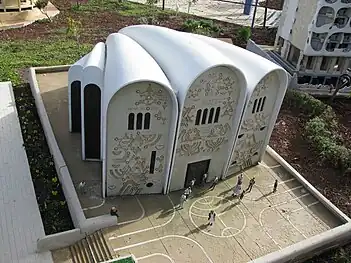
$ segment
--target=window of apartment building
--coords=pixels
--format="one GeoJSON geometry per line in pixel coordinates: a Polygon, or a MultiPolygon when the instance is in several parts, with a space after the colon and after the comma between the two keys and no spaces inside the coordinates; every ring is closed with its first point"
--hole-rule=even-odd
{"type": "Polygon", "coordinates": [[[314,57],[310,56],[308,57],[307,58],[306,69],[308,69],[312,70],[313,68],[314,57]]]}
{"type": "Polygon", "coordinates": [[[309,84],[311,80],[311,76],[309,76],[305,75],[305,76],[298,77],[298,84],[309,84]]]}
{"type": "Polygon", "coordinates": [[[329,63],[329,57],[323,57],[320,65],[320,70],[323,71],[327,71],[329,63]]]}
{"type": "Polygon", "coordinates": [[[292,65],[296,66],[299,58],[299,53],[300,53],[299,49],[298,49],[292,45],[291,44],[288,56],[288,60],[292,65]]]}

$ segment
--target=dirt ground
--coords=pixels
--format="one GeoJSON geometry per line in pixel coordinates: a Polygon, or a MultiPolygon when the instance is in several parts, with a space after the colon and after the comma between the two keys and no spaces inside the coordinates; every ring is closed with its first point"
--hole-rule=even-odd
{"type": "MultiPolygon", "coordinates": [[[[83,195],[78,195],[87,216],[95,216],[108,213],[111,204],[117,206],[120,214],[118,226],[103,230],[105,237],[116,257],[133,253],[142,262],[164,263],[166,257],[169,262],[229,262],[245,262],[275,251],[325,231],[341,224],[336,218],[289,174],[268,155],[264,158],[264,163],[245,172],[243,186],[247,187],[250,178],[256,177],[256,184],[250,193],[246,194],[242,202],[230,196],[237,180],[235,176],[219,184],[214,191],[208,191],[208,186],[195,190],[192,197],[185,204],[183,209],[179,209],[179,192],[172,193],[168,196],[158,195],[114,198],[106,201],[96,198],[90,199],[83,195]],[[217,215],[215,224],[211,227],[207,226],[207,218],[210,210],[214,210],[217,215]],[[278,191],[272,194],[272,188],[275,178],[279,181],[278,191]]],[[[78,134],[70,134],[68,130],[67,109],[67,72],[36,75],[49,118],[60,148],[63,154],[75,185],[82,179],[87,180],[88,188],[96,189],[87,196],[99,197],[99,180],[101,167],[99,163],[83,162],[80,158],[80,142],[78,134]]]]}

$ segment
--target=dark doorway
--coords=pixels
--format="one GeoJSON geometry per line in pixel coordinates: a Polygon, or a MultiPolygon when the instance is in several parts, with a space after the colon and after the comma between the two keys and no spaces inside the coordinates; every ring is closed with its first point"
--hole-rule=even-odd
{"type": "Polygon", "coordinates": [[[85,138],[84,136],[85,144],[85,159],[100,159],[100,125],[101,103],[101,92],[99,87],[94,84],[88,84],[84,89],[84,120],[85,138]]]}
{"type": "Polygon", "coordinates": [[[70,104],[71,110],[71,117],[70,115],[71,121],[71,132],[76,132],[80,133],[81,131],[81,82],[79,81],[73,81],[71,84],[71,106],[70,104]]]}
{"type": "Polygon", "coordinates": [[[202,161],[191,163],[188,164],[187,169],[186,177],[184,187],[186,187],[190,185],[191,180],[195,177],[196,179],[195,185],[197,185],[201,184],[201,181],[203,174],[208,172],[209,164],[210,164],[210,160],[205,160],[203,161],[202,161]]]}

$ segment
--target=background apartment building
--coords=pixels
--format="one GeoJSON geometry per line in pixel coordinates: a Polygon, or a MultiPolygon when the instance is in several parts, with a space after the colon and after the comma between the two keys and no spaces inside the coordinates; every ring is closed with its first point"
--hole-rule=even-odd
{"type": "Polygon", "coordinates": [[[347,68],[351,67],[351,0],[285,0],[280,23],[276,37],[275,46],[273,53],[274,58],[291,74],[297,73],[299,84],[309,83],[312,84],[335,85],[340,75],[346,72],[347,68]]]}

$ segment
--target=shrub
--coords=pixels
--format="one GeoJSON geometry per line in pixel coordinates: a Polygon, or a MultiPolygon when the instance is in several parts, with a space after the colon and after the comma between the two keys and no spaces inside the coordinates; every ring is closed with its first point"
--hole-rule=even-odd
{"type": "Polygon", "coordinates": [[[250,38],[251,36],[251,31],[250,27],[241,27],[238,32],[238,34],[240,41],[242,41],[246,43],[250,38]]]}
{"type": "Polygon", "coordinates": [[[222,33],[222,29],[211,21],[209,20],[200,20],[188,19],[183,23],[182,27],[183,31],[198,34],[209,36],[218,36],[221,31],[222,33]]]}
{"type": "Polygon", "coordinates": [[[296,108],[310,118],[306,123],[304,135],[306,138],[312,145],[319,154],[322,159],[330,162],[334,167],[340,169],[343,173],[347,168],[351,167],[351,150],[342,145],[342,138],[337,132],[338,125],[336,115],[332,108],[319,100],[308,94],[300,91],[288,90],[284,99],[285,102],[289,107],[296,108]]]}

